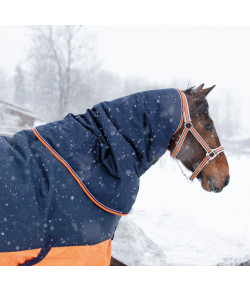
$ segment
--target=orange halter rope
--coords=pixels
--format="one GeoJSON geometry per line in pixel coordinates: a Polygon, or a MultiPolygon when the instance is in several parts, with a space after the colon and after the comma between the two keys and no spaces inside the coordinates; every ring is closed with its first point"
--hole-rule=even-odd
{"type": "Polygon", "coordinates": [[[221,146],[217,148],[213,149],[211,149],[195,129],[192,124],[189,111],[187,100],[185,95],[182,91],[178,89],[179,92],[182,98],[183,109],[184,123],[184,127],[183,131],[175,148],[171,156],[176,157],[183,143],[188,132],[191,132],[198,142],[199,142],[206,152],[206,155],[202,162],[201,162],[190,177],[186,177],[191,181],[195,180],[194,179],[209,161],[213,159],[220,153],[224,151],[224,147],[221,146]]]}

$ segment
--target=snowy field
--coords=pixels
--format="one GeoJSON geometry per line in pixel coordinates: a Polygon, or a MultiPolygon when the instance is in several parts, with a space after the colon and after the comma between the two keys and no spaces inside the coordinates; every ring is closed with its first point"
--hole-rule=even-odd
{"type": "Polygon", "coordinates": [[[243,156],[239,157],[227,155],[230,169],[230,184],[220,193],[209,193],[203,190],[197,180],[191,184],[187,182],[174,160],[166,155],[142,176],[140,191],[136,202],[132,211],[126,218],[122,218],[117,230],[113,243],[113,255],[128,265],[236,265],[250,259],[250,180],[249,176],[250,162],[250,156],[243,156]]]}

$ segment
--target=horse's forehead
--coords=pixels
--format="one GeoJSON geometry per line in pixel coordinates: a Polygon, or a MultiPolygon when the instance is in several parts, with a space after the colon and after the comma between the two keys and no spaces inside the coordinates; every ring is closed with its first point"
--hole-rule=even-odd
{"type": "Polygon", "coordinates": [[[206,98],[201,92],[193,92],[193,93],[189,95],[191,100],[195,101],[195,102],[199,101],[203,101],[207,99],[206,98]]]}
{"type": "Polygon", "coordinates": [[[205,115],[209,116],[209,106],[207,100],[205,98],[201,99],[199,99],[193,98],[190,103],[191,115],[198,118],[201,115],[205,115]]]}

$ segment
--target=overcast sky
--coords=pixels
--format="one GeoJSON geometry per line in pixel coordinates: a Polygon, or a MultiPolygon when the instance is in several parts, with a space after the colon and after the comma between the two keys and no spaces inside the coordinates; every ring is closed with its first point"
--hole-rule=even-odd
{"type": "MultiPolygon", "coordinates": [[[[250,26],[127,26],[92,26],[88,28],[96,35],[96,49],[99,57],[103,62],[103,67],[117,73],[122,76],[140,76],[152,81],[164,82],[166,87],[174,81],[179,81],[181,89],[189,82],[195,86],[205,82],[206,86],[217,85],[212,97],[217,97],[228,89],[232,97],[236,99],[242,109],[241,115],[245,121],[248,116],[250,84],[249,79],[250,57],[250,26]]],[[[24,26],[0,26],[0,66],[5,68],[11,75],[17,63],[25,60],[28,47],[28,33],[24,26]]],[[[242,126],[247,130],[246,124],[242,126]]]]}

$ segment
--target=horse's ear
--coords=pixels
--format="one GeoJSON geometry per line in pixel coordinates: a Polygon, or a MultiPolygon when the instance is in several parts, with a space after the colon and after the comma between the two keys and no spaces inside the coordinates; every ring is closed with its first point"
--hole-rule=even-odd
{"type": "Polygon", "coordinates": [[[213,85],[212,87],[204,89],[202,89],[202,94],[204,97],[208,95],[208,93],[217,85],[213,85]]]}
{"type": "Polygon", "coordinates": [[[202,84],[195,89],[196,93],[197,92],[203,91],[202,90],[204,86],[204,83],[202,84]]]}

